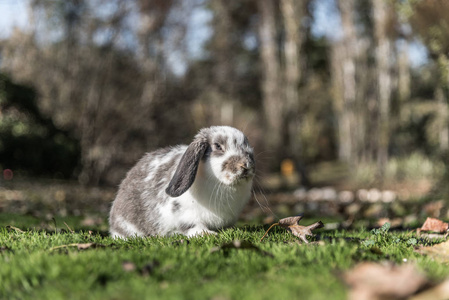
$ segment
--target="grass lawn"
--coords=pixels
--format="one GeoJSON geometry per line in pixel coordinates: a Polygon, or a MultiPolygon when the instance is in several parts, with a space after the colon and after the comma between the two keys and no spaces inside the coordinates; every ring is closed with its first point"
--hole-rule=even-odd
{"type": "MultiPolygon", "coordinates": [[[[3,214],[0,219],[0,299],[218,299],[346,299],[347,289],[341,277],[342,273],[361,261],[391,261],[401,264],[404,260],[414,261],[427,276],[436,281],[449,277],[449,270],[447,266],[415,252],[414,248],[419,245],[428,245],[436,242],[416,237],[414,232],[370,231],[362,229],[353,231],[336,231],[316,230],[317,236],[309,240],[315,242],[307,244],[297,243],[298,239],[281,228],[274,228],[263,241],[259,241],[268,226],[245,226],[226,230],[215,236],[207,236],[187,239],[183,236],[140,238],[125,240],[114,240],[106,236],[100,225],[90,232],[81,226],[77,218],[57,218],[55,230],[47,228],[43,230],[39,227],[40,221],[34,218],[3,214]],[[256,246],[249,249],[219,247],[236,240],[247,241],[256,246]],[[97,243],[83,250],[76,246],[81,243],[97,243]],[[75,232],[70,232],[63,222],[67,223],[75,232]],[[12,225],[24,231],[13,228],[6,225],[12,225]]],[[[307,225],[313,223],[316,219],[304,219],[300,224],[307,225]]]]}

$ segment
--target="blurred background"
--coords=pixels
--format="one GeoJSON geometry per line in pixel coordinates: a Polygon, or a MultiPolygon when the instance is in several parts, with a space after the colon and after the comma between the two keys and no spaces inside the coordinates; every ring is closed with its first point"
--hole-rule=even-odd
{"type": "Polygon", "coordinates": [[[0,0],[0,185],[4,209],[13,210],[12,202],[38,198],[49,203],[68,203],[77,198],[90,199],[77,192],[70,198],[68,190],[81,187],[104,191],[105,212],[114,195],[115,188],[129,169],[144,153],[163,146],[189,142],[200,128],[212,125],[231,125],[243,130],[256,150],[259,173],[256,184],[267,206],[271,206],[270,193],[285,192],[291,203],[288,210],[307,211],[307,207],[295,206],[300,200],[335,199],[347,203],[360,200],[389,202],[414,198],[436,200],[442,208],[447,204],[449,169],[447,162],[449,154],[449,2],[444,0],[240,0],[0,0]],[[48,191],[38,196],[29,196],[44,188],[48,191]]]}

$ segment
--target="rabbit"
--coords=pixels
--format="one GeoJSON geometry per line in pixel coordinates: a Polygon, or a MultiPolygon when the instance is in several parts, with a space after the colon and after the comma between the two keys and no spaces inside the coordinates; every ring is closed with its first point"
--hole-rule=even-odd
{"type": "Polygon", "coordinates": [[[177,234],[188,236],[207,234],[215,234],[217,230],[234,225],[243,208],[251,196],[252,182],[255,172],[254,151],[245,135],[237,129],[229,126],[213,126],[199,130],[190,145],[181,145],[161,149],[148,153],[128,172],[126,177],[122,182],[111,208],[109,219],[111,236],[115,238],[124,238],[136,236],[166,236],[177,234]]]}

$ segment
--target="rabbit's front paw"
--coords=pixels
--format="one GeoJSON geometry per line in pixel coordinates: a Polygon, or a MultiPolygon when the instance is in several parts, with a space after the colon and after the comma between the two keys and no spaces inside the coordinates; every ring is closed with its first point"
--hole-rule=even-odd
{"type": "Polygon", "coordinates": [[[189,237],[199,236],[212,235],[216,235],[217,233],[217,232],[209,230],[209,229],[202,227],[196,227],[189,229],[186,234],[189,237]]]}

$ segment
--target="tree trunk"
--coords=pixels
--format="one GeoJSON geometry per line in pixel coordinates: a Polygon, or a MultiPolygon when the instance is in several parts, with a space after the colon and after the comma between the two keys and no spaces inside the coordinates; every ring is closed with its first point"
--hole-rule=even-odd
{"type": "Polygon", "coordinates": [[[355,162],[357,159],[357,144],[355,130],[357,129],[355,116],[356,96],[356,66],[355,62],[356,54],[357,39],[354,22],[354,0],[339,0],[338,4],[341,16],[343,36],[342,43],[339,45],[335,44],[334,53],[334,71],[339,77],[338,81],[341,86],[338,90],[342,93],[336,100],[335,106],[337,113],[339,131],[338,144],[338,155],[340,160],[348,162],[355,162]],[[340,68],[339,72],[335,68],[340,68]]]}
{"type": "Polygon", "coordinates": [[[262,66],[262,83],[263,107],[266,124],[267,125],[266,144],[269,150],[274,156],[278,156],[281,137],[283,104],[281,84],[281,68],[278,53],[276,30],[276,20],[275,16],[276,10],[275,1],[271,0],[261,0],[256,2],[260,13],[259,33],[261,58],[262,66]]]}
{"type": "Polygon", "coordinates": [[[389,139],[390,129],[390,115],[391,81],[391,76],[389,59],[391,58],[392,54],[390,41],[387,34],[388,11],[389,7],[385,0],[372,0],[373,17],[374,25],[374,35],[376,46],[375,50],[377,85],[377,93],[379,106],[378,115],[378,135],[377,162],[378,172],[381,177],[384,175],[388,158],[389,139]]]}
{"type": "Polygon", "coordinates": [[[285,120],[285,139],[283,142],[286,156],[294,158],[298,160],[298,155],[300,151],[300,136],[299,132],[300,126],[299,101],[299,89],[301,80],[302,62],[301,49],[306,35],[301,23],[306,12],[308,1],[282,0],[280,5],[285,31],[285,36],[283,52],[284,62],[284,82],[283,86],[285,105],[283,109],[283,113],[285,120]]]}
{"type": "Polygon", "coordinates": [[[398,94],[400,102],[403,103],[410,99],[410,70],[409,47],[409,42],[407,39],[403,39],[399,44],[398,63],[398,94]]]}
{"type": "Polygon", "coordinates": [[[449,93],[449,61],[448,57],[444,54],[440,54],[438,58],[438,62],[440,77],[439,81],[436,88],[435,95],[438,105],[439,132],[439,145],[441,153],[446,153],[449,149],[449,105],[448,101],[449,93]]]}
{"type": "MultiPolygon", "coordinates": [[[[211,5],[215,15],[213,22],[213,27],[214,33],[211,44],[214,50],[213,82],[214,84],[213,88],[218,97],[216,105],[219,106],[220,113],[218,115],[222,124],[227,125],[232,125],[234,120],[234,102],[233,102],[235,91],[233,82],[233,67],[235,64],[233,56],[233,35],[234,29],[232,17],[232,2],[225,0],[212,0],[211,5]]],[[[217,110],[216,106],[213,110],[217,110]]]]}

